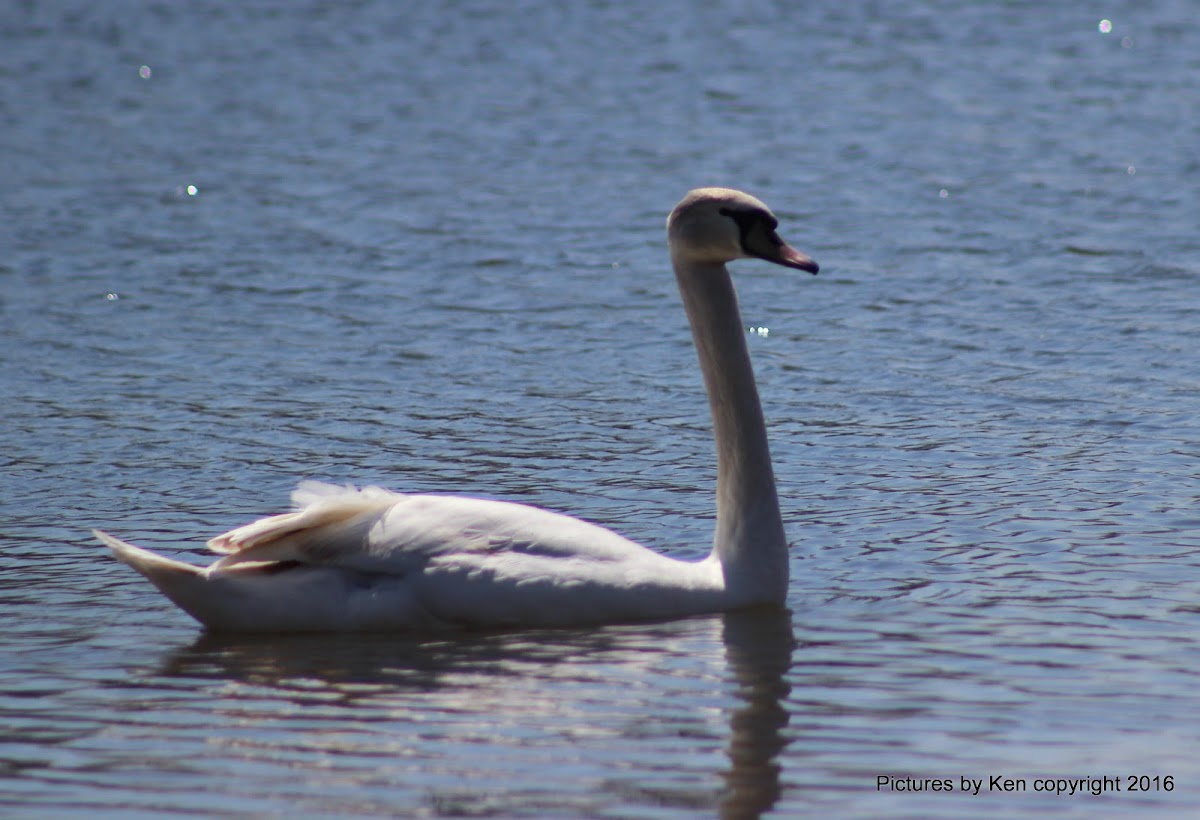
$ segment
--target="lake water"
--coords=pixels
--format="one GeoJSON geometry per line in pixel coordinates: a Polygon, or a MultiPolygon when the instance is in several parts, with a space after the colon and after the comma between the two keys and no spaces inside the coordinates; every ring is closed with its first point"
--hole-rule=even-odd
{"type": "Polygon", "coordinates": [[[1200,29],[1189,0],[1102,3],[602,3],[27,3],[0,9],[0,715],[0,813],[13,817],[207,815],[730,817],[756,816],[1113,816],[1200,813],[1200,29]],[[750,190],[776,209],[784,237],[822,262],[818,278],[744,261],[735,270],[765,406],[793,557],[790,611],[594,629],[439,637],[209,637],[87,535],[94,525],[172,555],[204,561],[204,538],[287,506],[287,492],[304,477],[501,497],[577,514],[682,558],[703,556],[712,534],[713,456],[699,374],[664,249],[663,217],[688,187],[719,184],[750,190]],[[1094,794],[1046,793],[1043,778],[1102,778],[1094,794]],[[952,791],[906,790],[907,779],[948,781],[952,791]]]}

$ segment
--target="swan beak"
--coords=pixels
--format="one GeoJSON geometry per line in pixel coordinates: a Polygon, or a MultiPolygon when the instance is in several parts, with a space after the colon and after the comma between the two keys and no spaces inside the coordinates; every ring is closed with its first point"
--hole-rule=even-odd
{"type": "Polygon", "coordinates": [[[785,243],[781,243],[767,254],[763,254],[760,258],[788,267],[806,271],[816,275],[820,269],[818,263],[810,257],[785,243]]]}
{"type": "Polygon", "coordinates": [[[743,248],[748,255],[784,266],[817,274],[820,267],[812,258],[790,246],[780,238],[771,225],[760,223],[753,229],[744,233],[742,239],[743,248]]]}

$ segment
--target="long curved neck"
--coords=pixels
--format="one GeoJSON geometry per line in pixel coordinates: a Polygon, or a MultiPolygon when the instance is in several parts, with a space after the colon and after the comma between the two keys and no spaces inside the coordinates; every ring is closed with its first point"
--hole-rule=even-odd
{"type": "Polygon", "coordinates": [[[718,462],[717,489],[717,518],[713,552],[721,562],[730,594],[746,598],[745,603],[770,602],[783,603],[788,581],[787,546],[777,496],[764,421],[736,295],[726,265],[673,259],[676,276],[691,328],[707,390],[712,417],[718,462]]]}

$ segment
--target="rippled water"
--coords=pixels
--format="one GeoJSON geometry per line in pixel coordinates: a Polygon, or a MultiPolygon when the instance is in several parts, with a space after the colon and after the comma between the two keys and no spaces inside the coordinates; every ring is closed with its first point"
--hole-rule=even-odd
{"type": "Polygon", "coordinates": [[[1084,9],[1076,4],[602,4],[298,4],[12,3],[0,11],[0,377],[5,399],[0,435],[0,810],[10,815],[134,814],[752,816],[756,814],[1065,816],[1200,811],[1200,430],[1196,333],[1200,320],[1200,35],[1191,3],[1162,0],[1084,9]],[[689,186],[742,186],[774,206],[786,237],[823,263],[815,280],[745,262],[735,270],[767,412],[794,558],[790,613],[701,618],[666,624],[437,638],[224,639],[205,635],[85,534],[97,525],[172,554],[201,558],[203,537],[283,507],[302,477],[500,496],[575,513],[684,558],[704,554],[711,531],[712,456],[699,377],[665,257],[662,218],[689,186]],[[1070,796],[1034,792],[1035,778],[1123,776],[1122,791],[1070,796]],[[876,789],[878,776],[952,779],[953,793],[876,789]],[[991,776],[1025,778],[1025,793],[988,791],[991,776]],[[1130,793],[1130,775],[1159,777],[1157,790],[1130,793]],[[985,781],[978,797],[959,792],[962,776],[985,781]]]}

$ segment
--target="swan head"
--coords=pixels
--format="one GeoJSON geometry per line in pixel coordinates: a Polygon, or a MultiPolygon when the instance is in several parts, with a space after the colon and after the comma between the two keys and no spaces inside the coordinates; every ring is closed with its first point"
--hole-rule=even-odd
{"type": "Polygon", "coordinates": [[[668,240],[673,258],[680,262],[698,264],[725,263],[740,258],[756,258],[816,274],[819,268],[814,260],[785,243],[776,232],[778,221],[767,206],[755,197],[740,191],[724,188],[699,188],[689,192],[672,211],[667,222],[668,240]]]}

